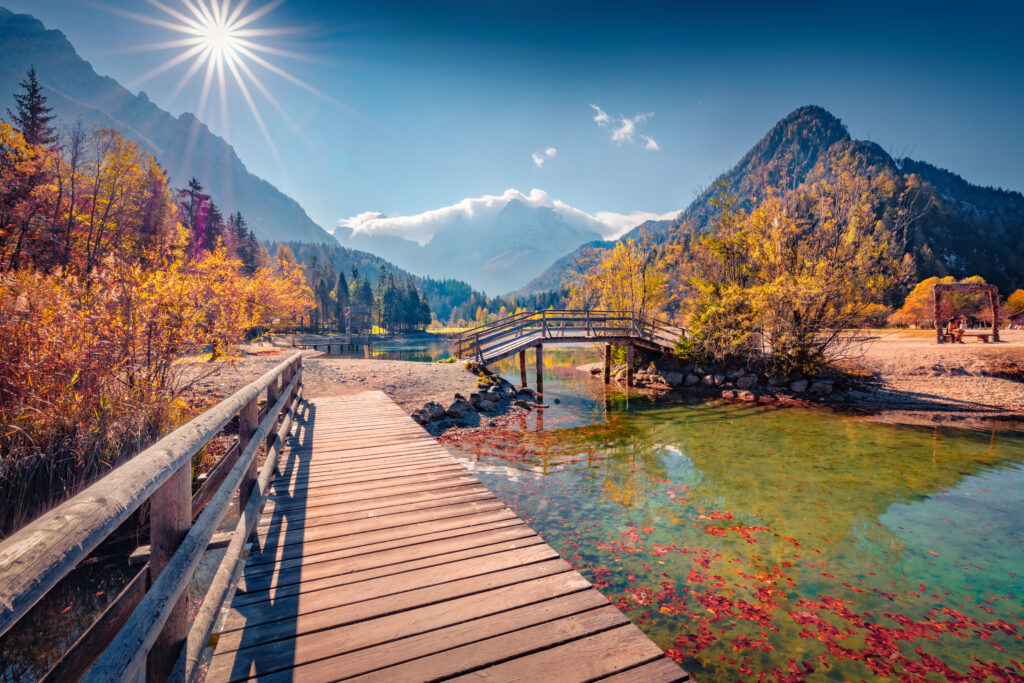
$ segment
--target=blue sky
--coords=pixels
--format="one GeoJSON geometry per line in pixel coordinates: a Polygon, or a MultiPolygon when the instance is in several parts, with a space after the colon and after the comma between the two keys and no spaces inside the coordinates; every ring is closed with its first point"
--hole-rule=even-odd
{"type": "MultiPolygon", "coordinates": [[[[215,97],[200,115],[214,131],[228,138],[249,168],[298,200],[316,221],[329,228],[340,219],[367,212],[409,216],[467,198],[535,188],[588,213],[649,211],[659,214],[683,208],[703,186],[731,165],[781,117],[804,103],[824,106],[845,121],[854,136],[875,140],[892,153],[922,159],[957,172],[972,182],[1024,190],[1024,44],[1018,33],[1024,19],[1022,3],[816,3],[812,4],[629,2],[399,2],[392,0],[352,3],[286,0],[249,27],[295,29],[294,33],[253,39],[302,56],[266,55],[267,59],[325,96],[316,95],[256,65],[251,67],[288,115],[284,117],[256,91],[254,97],[277,151],[267,144],[237,88],[229,87],[226,112],[215,97]],[[609,117],[601,126],[595,105],[609,117]]],[[[98,72],[111,76],[175,114],[197,110],[201,81],[197,77],[173,100],[171,94],[187,67],[183,65],[141,83],[139,78],[184,48],[128,53],[128,48],[175,39],[174,32],[121,15],[110,8],[167,19],[158,8],[141,0],[0,0],[10,10],[30,13],[63,32],[98,72]]],[[[246,12],[265,6],[266,0],[250,0],[246,12]]],[[[182,0],[161,0],[183,12],[182,0]]]]}

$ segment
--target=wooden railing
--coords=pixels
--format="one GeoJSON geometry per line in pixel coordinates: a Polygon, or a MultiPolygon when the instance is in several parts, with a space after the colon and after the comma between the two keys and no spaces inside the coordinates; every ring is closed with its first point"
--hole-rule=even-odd
{"type": "Polygon", "coordinates": [[[262,506],[282,447],[301,399],[302,356],[297,352],[268,373],[110,472],[98,481],[0,543],[0,636],[7,631],[146,501],[150,501],[150,562],[43,679],[59,681],[75,680],[104,681],[134,679],[144,670],[149,681],[192,678],[262,506]],[[237,493],[241,513],[226,551],[194,622],[188,627],[187,585],[237,493]],[[193,457],[237,416],[238,438],[193,495],[191,477],[193,457]],[[266,443],[266,459],[257,473],[257,454],[266,443]],[[266,402],[260,410],[259,397],[266,390],[266,402]]]}
{"type": "Polygon", "coordinates": [[[627,311],[548,310],[537,312],[523,312],[464,332],[453,340],[456,358],[474,358],[481,362],[489,362],[508,355],[534,342],[553,341],[617,341],[636,340],[660,348],[671,349],[685,334],[683,329],[663,320],[643,317],[627,311]]]}

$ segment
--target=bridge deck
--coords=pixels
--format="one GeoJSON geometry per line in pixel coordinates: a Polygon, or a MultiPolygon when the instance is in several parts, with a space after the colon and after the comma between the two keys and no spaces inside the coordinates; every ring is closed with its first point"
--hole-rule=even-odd
{"type": "Polygon", "coordinates": [[[353,397],[312,400],[301,418],[257,531],[258,541],[248,559],[208,671],[208,680],[333,680],[348,679],[398,681],[455,678],[475,679],[684,681],[687,675],[536,534],[382,393],[369,392],[353,397]]]}

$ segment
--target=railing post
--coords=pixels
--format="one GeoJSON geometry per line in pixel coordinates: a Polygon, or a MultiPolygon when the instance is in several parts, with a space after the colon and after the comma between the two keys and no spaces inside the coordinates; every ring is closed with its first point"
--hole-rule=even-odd
{"type": "MultiPolygon", "coordinates": [[[[542,318],[541,316],[542,324],[542,336],[546,338],[548,335],[548,330],[546,318],[546,311],[542,311],[542,318]]],[[[540,349],[539,345],[537,349],[540,349]]]]}
{"type": "Polygon", "coordinates": [[[519,363],[521,379],[521,385],[523,388],[527,387],[526,353],[525,348],[519,352],[519,363]]]}
{"type": "MultiPolygon", "coordinates": [[[[288,368],[283,372],[281,377],[275,378],[273,382],[267,387],[266,394],[266,403],[268,415],[275,405],[279,397],[280,392],[287,384],[282,383],[283,378],[288,372],[288,368]]],[[[268,449],[275,437],[276,430],[271,429],[268,433],[266,440],[266,444],[268,449]]],[[[254,466],[251,468],[254,478],[258,473],[258,468],[254,466]]],[[[252,461],[256,464],[256,458],[252,461]]],[[[275,425],[276,423],[276,415],[275,417],[275,425]]]]}
{"type": "MultiPolygon", "coordinates": [[[[189,530],[191,523],[191,467],[187,463],[171,476],[150,498],[150,546],[149,583],[153,583],[169,561],[189,530]]],[[[166,681],[187,638],[188,630],[188,596],[186,591],[180,596],[147,658],[146,680],[150,682],[166,681]]]]}
{"type": "MultiPolygon", "coordinates": [[[[239,413],[239,436],[238,446],[240,455],[244,452],[259,424],[258,409],[258,396],[252,399],[239,413]]],[[[252,462],[241,482],[238,495],[240,508],[240,512],[245,510],[249,497],[256,482],[258,459],[253,457],[252,462]]]]}

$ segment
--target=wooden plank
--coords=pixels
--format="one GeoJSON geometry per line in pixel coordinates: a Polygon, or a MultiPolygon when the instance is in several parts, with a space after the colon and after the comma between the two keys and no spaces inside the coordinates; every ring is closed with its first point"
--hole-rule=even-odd
{"type": "Polygon", "coordinates": [[[371,491],[362,491],[357,494],[335,494],[328,491],[319,491],[316,496],[309,496],[305,498],[294,498],[290,495],[272,494],[271,501],[274,505],[275,511],[286,511],[290,509],[304,509],[315,506],[347,503],[355,504],[376,499],[393,498],[401,495],[432,491],[461,489],[470,486],[481,486],[476,478],[468,475],[456,479],[435,481],[393,488],[385,492],[371,491]]]}
{"type": "MultiPolygon", "coordinates": [[[[570,683],[576,681],[588,681],[665,657],[664,653],[636,627],[626,621],[625,625],[547,649],[455,678],[454,681],[522,681],[555,680],[570,683]]],[[[556,639],[568,620],[578,621],[571,633],[578,633],[588,628],[596,630],[615,621],[609,614],[606,622],[583,623],[591,613],[534,628],[538,631],[551,629],[550,642],[556,639]]],[[[505,645],[518,634],[513,634],[495,645],[505,645]]],[[[609,606],[622,619],[626,619],[620,612],[609,606]]]]}
{"type": "Polygon", "coordinates": [[[446,521],[450,519],[464,518],[504,510],[504,504],[496,499],[460,503],[422,510],[417,510],[378,517],[369,517],[308,527],[269,527],[263,551],[271,550],[279,544],[287,545],[291,543],[290,536],[294,534],[299,536],[299,543],[308,544],[321,540],[340,538],[350,539],[356,543],[372,534],[385,534],[400,533],[404,529],[425,523],[446,521]],[[275,534],[275,529],[281,530],[275,534]]]}
{"type": "Polygon", "coordinates": [[[429,628],[445,619],[459,621],[506,611],[509,605],[518,606],[526,603],[586,590],[590,584],[578,574],[553,561],[451,583],[439,590],[417,591],[361,603],[344,608],[313,614],[326,629],[256,645],[249,645],[243,630],[222,634],[208,672],[208,680],[239,680],[237,674],[230,674],[236,667],[236,659],[243,661],[259,658],[259,672],[266,674],[340,653],[394,639],[396,627],[411,630],[429,628]],[[438,593],[435,599],[430,596],[431,592],[438,593]],[[339,628],[351,624],[353,628],[339,628]]]}
{"type": "Polygon", "coordinates": [[[251,565],[246,568],[243,580],[247,577],[257,577],[264,573],[281,572],[294,567],[304,567],[344,558],[359,558],[390,550],[398,550],[416,552],[421,548],[439,541],[457,540],[463,537],[474,537],[479,534],[497,530],[505,530],[509,531],[523,529],[533,533],[519,518],[511,517],[488,523],[454,529],[449,529],[409,539],[394,539],[378,543],[341,549],[315,554],[308,554],[286,559],[276,564],[251,565]]]}
{"type": "MultiPolygon", "coordinates": [[[[377,672],[376,677],[388,680],[402,680],[397,674],[397,665],[409,662],[412,675],[419,676],[420,659],[466,645],[516,631],[543,623],[608,606],[607,600],[595,590],[586,590],[538,602],[439,628],[444,621],[439,620],[428,623],[436,629],[426,632],[422,618],[412,622],[422,631],[414,635],[405,635],[410,629],[386,632],[382,624],[373,624],[374,632],[378,639],[389,637],[394,639],[379,644],[321,660],[295,669],[270,676],[268,681],[285,681],[284,675],[298,677],[305,683],[325,682],[377,672]],[[395,667],[387,671],[379,670],[395,667]]],[[[501,607],[508,608],[534,596],[518,591],[508,596],[516,601],[502,602],[501,607]]]]}
{"type": "MultiPolygon", "coordinates": [[[[274,585],[263,589],[247,584],[251,588],[246,594],[237,596],[233,604],[236,608],[261,602],[271,602],[292,596],[394,575],[421,569],[451,565],[463,560],[486,558],[519,549],[544,545],[540,537],[534,536],[507,541],[501,543],[471,548],[463,548],[450,553],[409,560],[403,557],[403,561],[358,571],[353,570],[348,563],[323,563],[288,574],[278,572],[273,575],[274,585]]],[[[498,562],[492,562],[487,569],[492,569],[498,562]]]]}
{"type": "MultiPolygon", "coordinates": [[[[574,676],[564,677],[537,671],[533,666],[529,677],[519,676],[518,664],[525,655],[612,628],[628,626],[628,621],[622,612],[607,604],[602,607],[522,629],[422,658],[357,677],[353,680],[369,681],[431,680],[456,676],[512,658],[511,667],[497,673],[479,676],[479,680],[498,680],[554,681],[583,680],[574,676]]],[[[582,667],[586,664],[573,658],[570,664],[582,667]]]]}
{"type": "MultiPolygon", "coordinates": [[[[473,487],[475,489],[460,495],[448,493],[391,505],[386,505],[350,512],[337,512],[336,507],[327,506],[299,512],[279,518],[265,516],[258,525],[263,528],[262,534],[273,533],[295,527],[307,527],[338,522],[385,516],[398,513],[444,506],[449,504],[494,499],[494,495],[485,489],[473,487]]],[[[211,546],[216,542],[216,535],[211,546]]]]}
{"type": "Polygon", "coordinates": [[[683,670],[673,661],[665,657],[643,665],[600,679],[606,683],[674,683],[691,680],[689,674],[683,670]]]}
{"type": "Polygon", "coordinates": [[[466,528],[473,525],[515,519],[515,514],[507,510],[495,511],[463,516],[359,534],[352,536],[311,541],[304,541],[300,538],[293,543],[270,543],[260,552],[250,554],[247,566],[279,562],[290,558],[362,547],[387,541],[395,541],[407,544],[412,544],[422,537],[438,532],[466,528]]]}
{"type": "Polygon", "coordinates": [[[400,574],[365,580],[356,584],[342,584],[330,590],[300,593],[270,602],[261,602],[232,609],[224,625],[224,632],[245,628],[246,638],[250,643],[276,639],[278,626],[259,630],[258,625],[288,619],[296,623],[295,630],[301,633],[332,625],[324,621],[324,612],[335,611],[329,618],[337,618],[337,609],[381,598],[400,599],[418,591],[429,600],[434,601],[438,595],[464,580],[497,575],[509,570],[536,565],[547,568],[541,571],[569,571],[568,566],[549,546],[543,544],[538,546],[529,546],[450,563],[444,566],[419,569],[400,574]]]}
{"type": "MultiPolygon", "coordinates": [[[[310,500],[308,506],[294,510],[292,515],[287,515],[289,519],[309,519],[328,514],[363,513],[378,509],[385,509],[395,506],[452,497],[458,497],[488,491],[476,481],[456,487],[448,487],[429,489],[413,493],[356,500],[344,500],[332,503],[325,497],[310,500]]],[[[266,526],[274,523],[275,504],[272,500],[264,509],[264,517],[260,522],[260,526],[266,526]]],[[[281,511],[288,510],[282,506],[281,511]]]]}
{"type": "Polygon", "coordinates": [[[445,556],[455,552],[494,548],[507,544],[515,544],[525,541],[532,541],[539,538],[528,526],[520,524],[453,538],[447,538],[414,546],[385,550],[353,557],[340,558],[276,571],[271,575],[250,584],[243,575],[236,590],[240,599],[243,594],[259,590],[270,589],[280,585],[330,576],[335,576],[397,565],[421,559],[445,556]]]}

